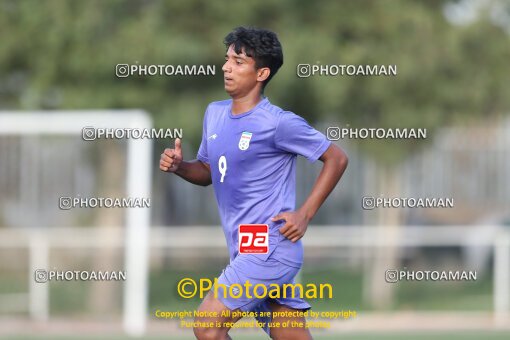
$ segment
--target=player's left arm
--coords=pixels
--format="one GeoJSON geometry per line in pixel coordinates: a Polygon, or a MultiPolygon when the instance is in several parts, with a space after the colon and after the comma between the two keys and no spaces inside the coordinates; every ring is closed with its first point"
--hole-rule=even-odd
{"type": "Polygon", "coordinates": [[[304,203],[298,210],[291,212],[283,212],[272,218],[272,221],[285,220],[285,225],[279,230],[282,234],[293,242],[296,242],[304,236],[310,221],[341,178],[347,166],[348,162],[347,156],[342,149],[332,143],[319,159],[323,162],[323,167],[308,197],[304,203]]]}

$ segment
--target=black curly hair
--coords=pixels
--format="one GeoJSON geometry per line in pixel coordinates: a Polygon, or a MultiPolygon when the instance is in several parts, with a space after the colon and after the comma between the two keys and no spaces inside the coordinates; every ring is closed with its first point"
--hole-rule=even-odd
{"type": "Polygon", "coordinates": [[[237,54],[241,53],[243,49],[245,54],[255,60],[255,67],[258,69],[264,67],[268,67],[270,70],[270,74],[263,84],[263,89],[276,73],[283,63],[283,54],[281,45],[275,33],[271,31],[263,29],[248,27],[237,27],[225,37],[224,42],[227,49],[232,45],[234,50],[237,54]]]}

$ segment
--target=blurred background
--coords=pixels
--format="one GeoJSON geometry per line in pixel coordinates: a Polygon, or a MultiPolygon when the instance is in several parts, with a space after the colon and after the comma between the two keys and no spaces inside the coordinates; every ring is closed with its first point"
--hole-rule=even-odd
{"type": "MultiPolygon", "coordinates": [[[[131,127],[133,110],[155,128],[182,128],[184,159],[194,159],[201,139],[203,113],[209,102],[228,98],[223,88],[224,37],[236,26],[256,26],[276,31],[283,46],[284,64],[264,93],[276,105],[299,114],[324,134],[329,126],[360,128],[426,128],[426,140],[343,139],[335,142],[349,154],[349,166],[344,177],[313,220],[304,239],[305,263],[299,279],[304,283],[332,283],[335,298],[310,301],[316,311],[356,310],[357,317],[331,321],[331,328],[313,330],[317,339],[373,339],[484,338],[507,339],[510,334],[510,236],[510,160],[510,4],[507,0],[351,1],[197,1],[132,1],[0,0],[0,338],[123,338],[128,337],[192,339],[192,330],[179,327],[179,321],[158,319],[154,311],[194,310],[201,300],[179,298],[175,288],[182,277],[215,278],[229,261],[212,187],[198,187],[158,170],[159,157],[165,147],[173,147],[173,139],[150,140],[148,163],[131,151],[128,140],[84,141],[77,126],[98,126],[103,115],[117,127],[131,127]],[[150,214],[139,227],[130,209],[59,209],[58,197],[126,197],[136,181],[138,169],[142,169],[141,181],[149,180],[150,214]],[[125,270],[130,256],[143,261],[139,274],[127,273],[127,282],[56,281],[34,285],[35,264],[44,263],[48,270],[125,270]],[[331,76],[297,77],[297,64],[328,64],[398,65],[396,77],[331,76]],[[215,76],[115,76],[116,64],[216,65],[215,76]],[[477,271],[477,281],[443,282],[419,281],[385,282],[386,269],[477,271]],[[454,198],[454,209],[403,208],[362,210],[361,197],[454,198]],[[136,274],[143,289],[133,293],[125,287],[136,274]],[[126,310],[129,301],[138,301],[131,305],[136,325],[130,328],[126,310]]],[[[303,203],[322,167],[299,159],[297,175],[297,205],[303,203]]],[[[239,339],[265,338],[261,330],[234,330],[239,339]]]]}

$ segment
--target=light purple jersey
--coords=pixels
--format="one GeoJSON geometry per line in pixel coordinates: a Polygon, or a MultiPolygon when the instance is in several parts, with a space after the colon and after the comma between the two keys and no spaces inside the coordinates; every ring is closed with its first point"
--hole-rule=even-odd
{"type": "Polygon", "coordinates": [[[272,258],[290,266],[301,267],[303,259],[303,249],[301,241],[293,243],[280,234],[279,230],[286,221],[271,222],[271,218],[282,212],[295,210],[295,193],[296,189],[295,172],[296,156],[301,155],[314,163],[329,147],[330,143],[324,135],[311,127],[303,118],[271,104],[266,97],[251,110],[235,116],[231,113],[232,100],[213,102],[207,108],[204,119],[202,139],[197,158],[210,165],[212,181],[218,205],[220,217],[230,254],[231,262],[238,254],[238,229],[240,224],[269,224],[269,250],[267,254],[256,254],[265,261],[272,253],[272,258]]]}

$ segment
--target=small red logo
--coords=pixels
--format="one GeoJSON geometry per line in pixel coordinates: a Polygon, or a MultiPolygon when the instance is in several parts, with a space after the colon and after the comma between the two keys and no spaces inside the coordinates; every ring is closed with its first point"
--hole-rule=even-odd
{"type": "Polygon", "coordinates": [[[239,226],[239,253],[262,254],[267,254],[269,249],[269,239],[268,230],[269,228],[267,224],[243,224],[239,226]]]}

